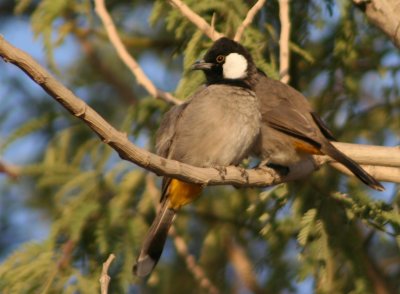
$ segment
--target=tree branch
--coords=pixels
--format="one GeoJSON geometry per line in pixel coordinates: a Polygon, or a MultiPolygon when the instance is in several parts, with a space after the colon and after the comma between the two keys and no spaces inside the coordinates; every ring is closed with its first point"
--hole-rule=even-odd
{"type": "MultiPolygon", "coordinates": [[[[380,181],[399,183],[400,183],[400,167],[375,166],[373,165],[362,165],[363,169],[366,170],[369,174],[375,178],[380,181]]],[[[339,171],[347,175],[352,176],[353,176],[353,173],[344,166],[343,165],[336,162],[333,162],[329,164],[339,171]]]]}
{"type": "Polygon", "coordinates": [[[133,91],[132,87],[119,78],[114,72],[110,70],[109,66],[104,61],[96,50],[96,46],[91,42],[89,41],[88,34],[79,34],[78,30],[74,29],[73,33],[81,47],[82,51],[85,55],[86,60],[89,62],[92,67],[96,69],[96,70],[107,83],[113,86],[113,89],[117,92],[119,97],[121,97],[124,102],[128,104],[134,104],[138,101],[136,95],[133,91]]]}
{"type": "Polygon", "coordinates": [[[113,45],[122,61],[130,70],[137,79],[138,83],[144,87],[151,96],[164,100],[169,103],[178,104],[183,102],[174,97],[169,93],[163,91],[157,88],[145,74],[139,65],[136,61],[128,52],[126,48],[123,44],[119,36],[111,17],[106,9],[105,5],[104,0],[95,0],[95,9],[98,15],[102,21],[107,33],[111,43],[113,45]]]}
{"type": "MultiPolygon", "coordinates": [[[[301,178],[313,171],[326,161],[321,160],[315,156],[316,162],[309,160],[300,163],[290,167],[290,172],[287,176],[283,176],[271,169],[253,169],[247,171],[248,177],[244,177],[241,169],[232,166],[227,167],[225,176],[221,177],[219,170],[212,168],[201,168],[192,166],[173,160],[166,159],[151,153],[132,144],[124,133],[119,132],[106,121],[95,111],[54,78],[30,56],[21,50],[11,45],[0,34],[0,56],[7,62],[11,62],[20,68],[39,85],[52,97],[75,116],[79,118],[85,123],[107,144],[117,151],[121,158],[125,159],[159,175],[170,176],[184,181],[206,185],[234,185],[238,187],[264,187],[294,180],[301,178]]],[[[350,144],[334,143],[342,152],[347,153],[346,147],[350,144]]],[[[390,155],[393,162],[393,147],[379,147],[388,149],[387,154],[390,155]]],[[[370,157],[371,161],[376,162],[374,153],[370,153],[370,157]]],[[[356,162],[358,159],[357,154],[353,158],[356,162]]],[[[386,165],[387,161],[385,158],[384,162],[386,165]]],[[[365,163],[367,158],[363,158],[365,163]]]]}
{"type": "Polygon", "coordinates": [[[289,51],[290,33],[291,25],[289,15],[289,0],[279,0],[279,14],[281,26],[280,38],[279,42],[280,46],[280,69],[279,73],[281,82],[287,84],[290,79],[289,72],[290,56],[289,51]]]}
{"type": "Polygon", "coordinates": [[[55,266],[50,273],[50,274],[44,283],[43,289],[41,289],[40,293],[48,293],[51,287],[60,271],[61,270],[66,269],[69,263],[70,263],[72,254],[75,247],[75,242],[70,239],[69,238],[62,246],[62,254],[60,258],[57,262],[55,266]]]}
{"type": "Polygon", "coordinates": [[[212,40],[214,41],[224,36],[224,35],[218,32],[211,26],[200,16],[192,10],[184,3],[180,0],[168,0],[169,3],[173,6],[177,8],[182,14],[183,15],[196,26],[206,35],[212,40]]]}
{"type": "Polygon", "coordinates": [[[266,289],[262,289],[256,279],[256,274],[253,270],[253,266],[250,261],[246,254],[246,251],[232,239],[227,239],[227,249],[229,258],[232,265],[238,277],[243,283],[252,293],[259,294],[263,293],[265,294],[270,293],[266,289]]]}
{"type": "Polygon", "coordinates": [[[0,173],[3,173],[13,179],[17,179],[20,176],[21,172],[21,168],[18,166],[7,163],[1,160],[0,161],[0,173]]]}
{"type": "Polygon", "coordinates": [[[235,35],[234,40],[235,41],[239,43],[246,27],[250,25],[252,22],[255,16],[261,9],[265,3],[266,0],[258,0],[255,4],[248,12],[245,18],[242,23],[238,28],[235,35]]]}
{"type": "Polygon", "coordinates": [[[392,41],[396,47],[400,49],[400,17],[399,19],[400,11],[400,3],[396,0],[373,0],[369,1],[361,0],[353,0],[353,3],[361,9],[365,14],[370,22],[372,23],[384,32],[392,41]]]}
{"type": "Polygon", "coordinates": [[[109,275],[108,274],[108,270],[112,262],[115,258],[115,256],[114,254],[110,254],[107,260],[103,264],[102,268],[102,272],[99,280],[101,289],[101,294],[106,294],[108,293],[108,289],[109,283],[111,279],[109,275]]]}
{"type": "Polygon", "coordinates": [[[186,243],[182,237],[178,235],[174,227],[171,227],[170,234],[173,238],[176,249],[178,253],[185,261],[187,267],[193,275],[203,289],[207,291],[205,293],[216,294],[220,293],[216,287],[212,284],[209,278],[207,278],[203,269],[196,261],[194,255],[190,254],[186,243]]]}
{"type": "Polygon", "coordinates": [[[349,143],[337,142],[331,142],[334,146],[341,150],[345,150],[346,155],[352,158],[356,158],[356,160],[359,164],[372,165],[392,167],[400,167],[400,146],[396,146],[390,147],[386,146],[366,145],[353,144],[349,143]]]}

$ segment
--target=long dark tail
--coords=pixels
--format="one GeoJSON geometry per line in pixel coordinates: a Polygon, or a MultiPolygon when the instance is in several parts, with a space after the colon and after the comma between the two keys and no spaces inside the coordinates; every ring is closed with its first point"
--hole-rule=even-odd
{"type": "Polygon", "coordinates": [[[157,263],[162,253],[166,240],[169,230],[173,222],[175,215],[175,211],[168,207],[169,201],[166,197],[161,203],[161,207],[146,236],[136,263],[133,268],[133,272],[136,276],[143,277],[149,275],[152,271],[157,263]]]}
{"type": "Polygon", "coordinates": [[[367,185],[372,188],[379,191],[385,191],[384,187],[373,177],[363,169],[360,165],[344,154],[336,148],[330,143],[326,143],[322,147],[323,152],[344,165],[358,178],[367,185]]]}

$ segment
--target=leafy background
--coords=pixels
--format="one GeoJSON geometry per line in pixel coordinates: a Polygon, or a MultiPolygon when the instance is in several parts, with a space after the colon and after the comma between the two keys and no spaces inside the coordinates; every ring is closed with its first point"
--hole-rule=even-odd
{"type": "MultiPolygon", "coordinates": [[[[0,62],[0,110],[1,158],[21,168],[17,181],[2,174],[0,181],[0,292],[5,293],[94,293],[99,291],[99,278],[102,264],[111,252],[117,256],[110,269],[110,293],[205,293],[170,239],[155,273],[145,282],[132,277],[131,268],[144,235],[155,214],[154,205],[158,198],[160,180],[146,171],[120,159],[110,147],[106,146],[84,125],[55,103],[16,67],[0,62]]],[[[385,194],[371,191],[355,179],[343,176],[331,168],[325,167],[305,180],[266,189],[235,189],[231,187],[209,187],[198,201],[182,210],[176,222],[176,229],[209,279],[221,293],[376,293],[379,288],[394,293],[400,291],[400,240],[399,193],[396,185],[387,183],[385,194]],[[251,265],[250,279],[243,274],[243,260],[251,265]],[[237,254],[243,258],[241,264],[234,261],[237,254]]],[[[363,13],[348,1],[310,0],[291,2],[291,45],[290,84],[304,93],[341,141],[386,145],[399,145],[400,80],[398,51],[386,36],[367,22],[363,13]]],[[[51,70],[54,75],[139,146],[154,151],[154,135],[163,113],[170,106],[151,97],[141,88],[116,55],[94,11],[92,1],[30,0],[0,2],[0,32],[10,42],[29,53],[51,70]]],[[[108,8],[128,49],[156,85],[184,100],[203,80],[201,73],[191,73],[188,66],[201,56],[212,43],[165,1],[107,1],[108,8]]],[[[279,7],[277,1],[268,1],[244,36],[243,44],[251,50],[258,66],[277,79],[279,64],[279,7]]],[[[188,0],[184,2],[209,22],[215,12],[217,30],[232,36],[254,2],[242,0],[231,0],[228,7],[223,1],[200,1],[188,0]]]]}

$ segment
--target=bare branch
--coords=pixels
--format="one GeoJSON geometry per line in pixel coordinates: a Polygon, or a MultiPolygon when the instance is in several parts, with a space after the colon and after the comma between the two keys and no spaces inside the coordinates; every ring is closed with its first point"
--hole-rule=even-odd
{"type": "Polygon", "coordinates": [[[289,0],[279,0],[279,13],[281,26],[281,30],[279,43],[280,47],[280,78],[281,82],[287,84],[290,79],[289,72],[290,56],[289,51],[290,33],[291,25],[289,15],[289,0]]]}
{"type": "Polygon", "coordinates": [[[394,167],[400,167],[400,146],[395,146],[391,147],[383,146],[363,145],[346,143],[338,142],[332,142],[332,144],[339,149],[345,151],[346,155],[352,158],[356,158],[356,160],[359,164],[372,165],[394,167]]]}
{"type": "Polygon", "coordinates": [[[214,41],[224,36],[224,35],[218,32],[211,26],[200,16],[192,10],[184,3],[180,0],[168,0],[169,3],[177,8],[182,14],[183,15],[196,26],[206,35],[212,40],[214,41]]]}
{"type": "Polygon", "coordinates": [[[255,4],[248,12],[245,18],[242,23],[238,28],[235,35],[234,40],[235,41],[239,43],[246,27],[250,25],[252,22],[255,16],[261,9],[265,3],[266,0],[258,0],[255,4]]]}
{"type": "MultiPolygon", "coordinates": [[[[314,171],[320,165],[325,161],[318,162],[318,157],[316,157],[317,163],[310,160],[302,162],[290,167],[290,172],[287,176],[283,176],[271,169],[253,169],[247,171],[248,177],[244,177],[241,169],[231,166],[226,169],[227,173],[223,179],[219,171],[213,168],[200,168],[160,157],[136,146],[130,142],[125,134],[118,131],[114,128],[90,107],[54,78],[31,57],[26,53],[10,44],[0,35],[0,55],[5,61],[13,63],[20,68],[48,93],[52,97],[75,116],[79,118],[85,123],[107,144],[117,151],[121,158],[125,159],[159,175],[165,175],[185,181],[205,185],[234,185],[238,187],[263,187],[273,185],[284,182],[292,181],[303,177],[314,171]]],[[[335,146],[345,153],[347,144],[339,143],[335,143],[335,146]]],[[[381,147],[390,151],[386,153],[391,156],[393,162],[393,148],[389,147],[381,147]]],[[[371,153],[369,158],[376,162],[374,153],[371,153]]],[[[357,161],[357,154],[352,158],[357,161]]],[[[379,175],[375,178],[379,179],[379,175]]]]}
{"type": "Polygon", "coordinates": [[[67,268],[71,260],[71,258],[73,251],[75,247],[75,242],[70,239],[69,238],[62,246],[62,254],[60,258],[57,262],[55,266],[52,270],[47,278],[44,282],[43,285],[43,289],[41,289],[40,293],[48,293],[51,287],[54,282],[60,271],[67,268]]]}
{"type": "Polygon", "coordinates": [[[175,246],[179,255],[184,258],[187,267],[194,276],[199,283],[202,288],[206,290],[206,293],[217,294],[220,292],[218,290],[207,277],[203,269],[196,261],[193,255],[189,253],[187,245],[183,238],[177,234],[174,226],[170,231],[170,235],[173,237],[175,246]]]}
{"type": "Polygon", "coordinates": [[[89,40],[88,34],[78,33],[78,30],[74,30],[73,32],[76,37],[78,42],[80,45],[82,50],[85,55],[86,59],[90,64],[102,77],[107,83],[113,86],[113,88],[124,101],[125,103],[130,104],[134,104],[137,102],[137,98],[131,86],[121,80],[115,73],[111,71],[108,65],[101,57],[96,50],[96,46],[91,42],[89,40]]]}
{"type": "Polygon", "coordinates": [[[367,1],[357,0],[353,0],[353,3],[360,8],[365,14],[370,22],[371,22],[385,33],[389,37],[396,47],[400,49],[400,5],[399,1],[395,0],[375,0],[367,1]]]}
{"type": "Polygon", "coordinates": [[[0,173],[3,173],[13,179],[17,179],[20,176],[21,172],[21,168],[15,165],[14,165],[7,163],[3,162],[5,161],[0,160],[0,173]]]}
{"type": "Polygon", "coordinates": [[[108,289],[109,283],[111,279],[109,275],[108,274],[108,270],[112,262],[115,258],[115,256],[114,254],[110,254],[107,260],[103,263],[101,276],[99,280],[101,289],[101,294],[106,294],[108,293],[108,289]]]}
{"type": "Polygon", "coordinates": [[[237,275],[251,292],[252,293],[263,293],[265,294],[269,292],[261,288],[256,279],[256,275],[253,270],[253,267],[246,254],[245,250],[239,245],[232,240],[227,239],[227,243],[228,251],[229,258],[235,270],[237,275]]]}
{"type": "MultiPolygon", "coordinates": [[[[377,179],[381,181],[389,182],[400,183],[400,167],[377,166],[371,165],[363,165],[362,167],[372,176],[377,179]]],[[[336,162],[332,163],[329,164],[339,171],[345,174],[352,176],[353,174],[344,166],[336,162]]]]}
{"type": "Polygon", "coordinates": [[[138,83],[144,87],[151,96],[164,100],[170,103],[178,104],[183,102],[175,98],[169,93],[163,91],[157,88],[146,75],[141,68],[134,58],[129,54],[126,48],[123,44],[119,36],[111,17],[106,9],[105,5],[104,0],[95,0],[95,9],[97,13],[102,21],[108,35],[110,41],[116,50],[119,56],[124,63],[130,70],[137,79],[138,83]]]}

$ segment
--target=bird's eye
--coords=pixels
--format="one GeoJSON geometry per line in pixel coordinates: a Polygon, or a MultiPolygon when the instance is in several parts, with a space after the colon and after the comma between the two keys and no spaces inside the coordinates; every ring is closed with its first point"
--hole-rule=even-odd
{"type": "Polygon", "coordinates": [[[220,63],[224,62],[225,58],[226,57],[222,55],[218,55],[220,56],[217,56],[216,60],[219,64],[220,63]]]}

